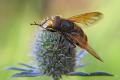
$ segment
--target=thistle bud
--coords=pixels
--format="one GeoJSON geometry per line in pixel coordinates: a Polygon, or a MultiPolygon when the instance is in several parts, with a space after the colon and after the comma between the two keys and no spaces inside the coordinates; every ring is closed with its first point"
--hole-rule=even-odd
{"type": "Polygon", "coordinates": [[[71,72],[73,72],[75,64],[75,47],[67,40],[66,39],[63,34],[61,34],[58,32],[53,32],[46,30],[39,29],[36,38],[34,45],[33,55],[34,53],[35,57],[34,57],[37,63],[37,67],[38,66],[40,71],[42,71],[45,75],[52,76],[53,78],[53,80],[60,80],[58,79],[62,77],[61,75],[64,74],[71,72]]]}

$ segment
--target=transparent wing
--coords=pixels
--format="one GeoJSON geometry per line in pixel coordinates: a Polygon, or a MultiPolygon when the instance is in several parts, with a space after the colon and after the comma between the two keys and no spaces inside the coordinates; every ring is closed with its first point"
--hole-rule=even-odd
{"type": "Polygon", "coordinates": [[[101,19],[103,15],[102,13],[98,12],[89,12],[91,13],[86,13],[74,16],[73,16],[67,19],[73,22],[81,23],[82,25],[89,26],[89,25],[94,23],[101,19]]]}

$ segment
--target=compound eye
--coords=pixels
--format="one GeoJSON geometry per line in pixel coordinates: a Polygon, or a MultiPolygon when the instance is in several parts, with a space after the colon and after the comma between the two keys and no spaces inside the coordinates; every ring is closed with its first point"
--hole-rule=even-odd
{"type": "Polygon", "coordinates": [[[61,23],[61,26],[64,27],[68,27],[72,26],[70,22],[65,20],[64,19],[61,23]]]}

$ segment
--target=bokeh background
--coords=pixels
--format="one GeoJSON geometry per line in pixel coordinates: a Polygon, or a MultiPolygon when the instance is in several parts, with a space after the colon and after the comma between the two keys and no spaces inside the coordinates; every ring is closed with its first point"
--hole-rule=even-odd
{"type": "Polygon", "coordinates": [[[33,38],[33,34],[35,31],[35,27],[37,26],[32,26],[29,24],[34,22],[34,21],[38,22],[44,18],[44,17],[54,15],[60,15],[67,18],[68,17],[82,13],[94,11],[98,11],[103,13],[104,17],[101,21],[94,25],[88,28],[83,28],[87,35],[88,35],[89,41],[91,45],[99,54],[104,60],[104,63],[102,63],[97,60],[90,55],[85,56],[86,61],[91,62],[91,65],[78,69],[76,70],[79,71],[89,72],[98,71],[105,71],[113,73],[116,76],[112,77],[103,77],[105,76],[99,77],[81,77],[77,76],[73,77],[69,76],[69,77],[64,76],[62,80],[70,80],[68,79],[75,80],[119,80],[120,78],[120,0],[0,0],[0,80],[47,80],[51,80],[47,77],[43,76],[44,77],[24,78],[10,78],[8,77],[17,71],[6,71],[2,69],[6,67],[7,66],[13,65],[17,66],[17,63],[22,62],[26,63],[30,61],[32,59],[28,56],[30,52],[30,46],[34,37],[33,38]]]}

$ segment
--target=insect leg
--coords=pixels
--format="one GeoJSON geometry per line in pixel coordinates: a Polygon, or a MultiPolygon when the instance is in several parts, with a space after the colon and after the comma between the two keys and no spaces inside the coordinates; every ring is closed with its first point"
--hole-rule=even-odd
{"type": "Polygon", "coordinates": [[[68,74],[68,75],[75,76],[113,76],[113,74],[105,72],[71,72],[69,73],[68,74]]]}

